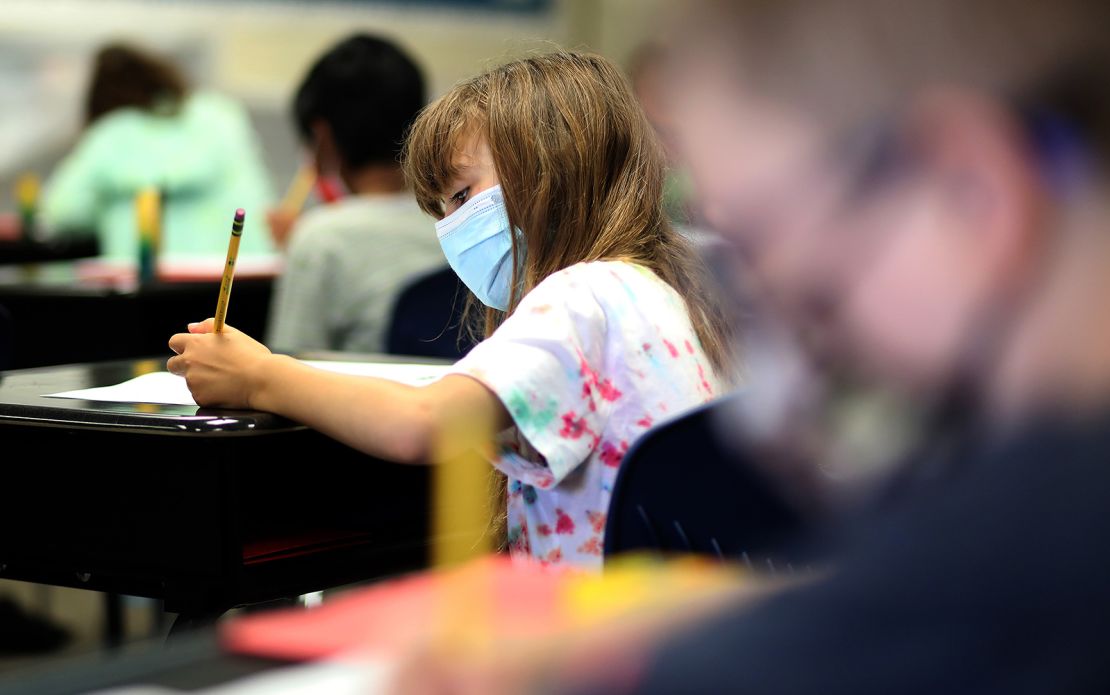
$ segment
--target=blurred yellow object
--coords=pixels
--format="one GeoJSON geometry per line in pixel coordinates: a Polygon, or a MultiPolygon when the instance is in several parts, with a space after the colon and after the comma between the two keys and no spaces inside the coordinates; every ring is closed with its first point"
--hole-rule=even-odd
{"type": "Polygon", "coordinates": [[[304,205],[317,177],[316,167],[310,164],[305,164],[298,171],[287,190],[282,202],[281,207],[289,213],[298,213],[304,205]]]}
{"type": "Polygon", "coordinates": [[[161,215],[161,204],[160,195],[157,189],[150,187],[142,189],[135,197],[136,222],[140,239],[153,245],[156,252],[160,239],[161,215]]]}
{"type": "Polygon", "coordinates": [[[36,208],[41,187],[39,177],[32,173],[26,173],[17,180],[15,187],[15,197],[20,208],[24,210],[36,208]]]}
{"type": "Polygon", "coordinates": [[[30,238],[34,233],[40,186],[40,182],[38,176],[32,173],[26,173],[18,179],[15,188],[15,195],[19,209],[19,224],[22,234],[26,238],[30,238]]]}
{"type": "Polygon", "coordinates": [[[161,244],[161,201],[159,191],[151,186],[139,191],[135,198],[136,227],[138,232],[139,242],[138,274],[140,282],[150,282],[155,278],[157,259],[161,244]]]}
{"type": "Polygon", "coordinates": [[[440,440],[434,443],[433,457],[432,514],[432,566],[436,568],[450,567],[487,554],[492,550],[492,508],[489,488],[494,435],[493,423],[476,416],[458,419],[444,430],[440,440]]]}
{"type": "Polygon", "coordinates": [[[582,574],[566,582],[561,602],[572,626],[585,627],[631,613],[645,607],[658,607],[686,601],[692,596],[708,595],[735,588],[747,575],[740,566],[724,563],[719,560],[698,556],[680,556],[662,560],[654,556],[642,555],[629,555],[609,560],[601,575],[582,574]]]}

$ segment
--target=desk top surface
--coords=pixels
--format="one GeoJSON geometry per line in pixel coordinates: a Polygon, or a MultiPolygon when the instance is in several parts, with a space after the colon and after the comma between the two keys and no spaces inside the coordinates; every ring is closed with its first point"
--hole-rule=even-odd
{"type": "Polygon", "coordinates": [[[31,239],[8,239],[0,240],[0,265],[12,264],[37,263],[90,258],[99,254],[99,244],[94,235],[53,241],[38,241],[31,239]]]}
{"type": "Polygon", "coordinates": [[[165,358],[69,365],[0,372],[0,426],[29,426],[111,430],[163,434],[185,434],[218,436],[260,434],[300,429],[304,427],[271,413],[206,409],[193,406],[150,404],[116,403],[43,397],[45,394],[117,384],[149,371],[165,371],[165,358]]]}
{"type": "MultiPolygon", "coordinates": [[[[199,274],[168,275],[163,279],[141,284],[136,281],[133,270],[95,274],[80,274],[72,264],[60,263],[37,267],[33,271],[17,268],[0,268],[0,296],[9,298],[23,296],[79,298],[116,296],[153,299],[202,293],[214,296],[222,277],[204,277],[199,274]]],[[[260,273],[236,273],[236,288],[256,287],[270,290],[275,276],[260,273]]]]}
{"type": "MultiPolygon", "coordinates": [[[[271,413],[252,411],[237,411],[176,405],[119,403],[44,397],[45,394],[114,385],[151,371],[164,371],[167,357],[55,366],[0,372],[0,426],[57,427],[170,435],[213,436],[257,435],[307,429],[302,425],[271,413]]],[[[444,364],[444,360],[421,358],[313,351],[299,356],[307,359],[444,364]]]]}

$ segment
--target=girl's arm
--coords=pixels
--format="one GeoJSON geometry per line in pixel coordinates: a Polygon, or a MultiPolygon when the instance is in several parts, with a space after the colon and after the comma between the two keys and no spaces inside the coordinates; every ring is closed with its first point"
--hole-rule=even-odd
{"type": "Polygon", "coordinates": [[[310,367],[286,356],[272,354],[266,347],[229,326],[220,334],[211,333],[212,319],[200,324],[190,324],[190,333],[172,336],[169,346],[178,354],[166,364],[171,372],[184,376],[197,403],[204,406],[263,410],[291,418],[370,455],[394,461],[410,463],[430,463],[459,456],[465,449],[484,444],[490,435],[512,424],[506,409],[487,388],[469,377],[451,374],[427,386],[415,387],[382,379],[335,374],[310,367]]]}

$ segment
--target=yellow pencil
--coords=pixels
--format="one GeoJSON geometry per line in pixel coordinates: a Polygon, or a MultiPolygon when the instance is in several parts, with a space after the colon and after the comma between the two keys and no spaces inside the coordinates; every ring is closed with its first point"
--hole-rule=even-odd
{"type": "Polygon", "coordinates": [[[214,333],[220,333],[224,326],[234,274],[235,266],[244,225],[245,211],[241,208],[236,210],[233,222],[224,272],[222,277],[214,323],[214,333]]]}
{"type": "Polygon", "coordinates": [[[291,213],[296,213],[301,210],[316,180],[317,175],[315,165],[307,164],[302,166],[289,186],[282,203],[282,208],[291,213]]]}

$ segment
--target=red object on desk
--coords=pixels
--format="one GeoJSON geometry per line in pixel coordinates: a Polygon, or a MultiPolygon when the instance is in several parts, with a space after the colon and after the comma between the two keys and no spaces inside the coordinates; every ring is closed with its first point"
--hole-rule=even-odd
{"type": "Polygon", "coordinates": [[[386,657],[399,654],[435,639],[450,638],[453,631],[463,640],[480,640],[490,636],[526,638],[550,633],[565,622],[557,599],[568,573],[544,569],[538,565],[515,563],[503,556],[493,556],[453,570],[416,574],[352,592],[312,609],[279,611],[251,616],[224,624],[221,635],[224,645],[231,651],[285,660],[314,660],[352,653],[386,657]]]}
{"type": "MultiPolygon", "coordinates": [[[[219,282],[223,274],[224,259],[213,259],[163,260],[159,262],[157,270],[157,280],[163,282],[219,282]]],[[[117,286],[128,286],[137,284],[137,269],[134,263],[96,259],[79,262],[76,271],[79,280],[96,285],[117,286]]],[[[280,258],[242,258],[236,268],[236,277],[240,279],[249,278],[272,278],[280,274],[282,267],[280,258]]]]}

